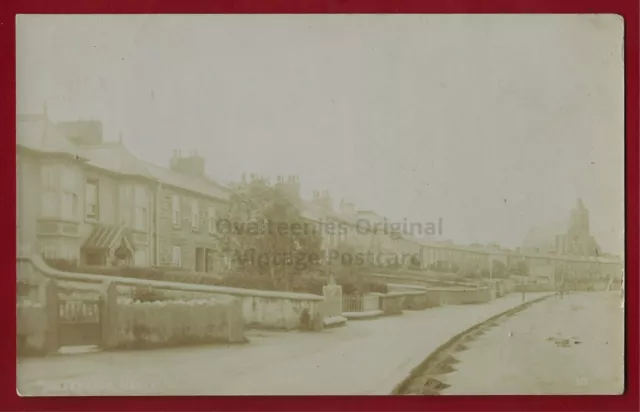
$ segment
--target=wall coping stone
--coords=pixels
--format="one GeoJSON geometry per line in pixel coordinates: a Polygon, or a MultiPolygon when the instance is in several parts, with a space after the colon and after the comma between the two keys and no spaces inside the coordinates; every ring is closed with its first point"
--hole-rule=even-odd
{"type": "Polygon", "coordinates": [[[138,286],[149,286],[161,289],[194,292],[205,292],[215,294],[222,294],[236,296],[273,298],[310,301],[323,301],[325,297],[317,295],[302,293],[275,291],[269,291],[218,286],[193,284],[165,281],[129,278],[94,274],[78,273],[74,273],[57,270],[47,265],[40,255],[20,256],[16,260],[29,262],[47,277],[65,281],[100,284],[104,282],[113,282],[117,285],[138,286]]]}

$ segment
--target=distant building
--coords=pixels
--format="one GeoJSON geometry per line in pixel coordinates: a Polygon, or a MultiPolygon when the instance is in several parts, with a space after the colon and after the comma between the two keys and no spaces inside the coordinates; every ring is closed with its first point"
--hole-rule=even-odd
{"type": "MultiPolygon", "coordinates": [[[[229,264],[228,258],[216,253],[220,239],[217,222],[229,199],[230,189],[205,176],[205,159],[194,152],[186,155],[175,150],[168,169],[141,161],[126,148],[121,140],[105,142],[100,121],[51,122],[45,114],[17,115],[17,240],[18,254],[38,253],[49,259],[60,259],[93,266],[131,265],[138,266],[173,266],[201,272],[213,272],[229,264]]],[[[434,242],[391,227],[388,219],[370,210],[357,210],[353,202],[343,199],[336,208],[328,191],[316,191],[310,201],[299,200],[300,180],[295,176],[278,177],[276,185],[298,202],[303,218],[319,227],[325,251],[346,247],[351,251],[370,255],[379,263],[384,264],[394,257],[402,258],[401,264],[408,265],[403,256],[418,256],[421,268],[466,273],[491,273],[497,261],[507,268],[519,268],[521,272],[550,279],[554,276],[613,277],[622,272],[622,260],[603,255],[589,229],[589,213],[580,199],[567,221],[533,228],[524,240],[521,250],[511,251],[498,246],[457,245],[450,241],[434,242]]]]}
{"type": "Polygon", "coordinates": [[[525,253],[537,253],[561,255],[569,255],[589,257],[601,256],[602,253],[594,237],[590,235],[589,220],[589,212],[585,207],[581,199],[577,199],[575,208],[571,210],[570,218],[566,221],[553,223],[532,228],[525,238],[523,242],[521,250],[525,253]]]}

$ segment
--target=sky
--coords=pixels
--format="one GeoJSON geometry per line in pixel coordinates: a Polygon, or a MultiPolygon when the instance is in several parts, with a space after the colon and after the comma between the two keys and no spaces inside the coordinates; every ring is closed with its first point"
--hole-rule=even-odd
{"type": "Polygon", "coordinates": [[[206,158],[207,175],[222,182],[238,181],[244,172],[272,176],[298,174],[306,198],[315,190],[329,190],[336,206],[343,197],[355,202],[357,209],[374,210],[393,221],[432,222],[442,219],[442,238],[461,243],[492,242],[517,248],[532,226],[565,219],[579,196],[590,211],[592,233],[605,251],[623,254],[624,218],[624,128],[622,20],[614,15],[167,15],[31,16],[17,18],[17,107],[19,113],[41,113],[45,104],[52,121],[96,119],[104,122],[105,140],[116,140],[121,133],[124,144],[141,159],[167,166],[173,149],[194,150],[206,158]]]}

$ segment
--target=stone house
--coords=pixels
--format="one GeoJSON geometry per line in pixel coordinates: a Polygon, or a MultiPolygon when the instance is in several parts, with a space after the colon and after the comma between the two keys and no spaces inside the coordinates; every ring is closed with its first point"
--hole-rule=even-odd
{"type": "MultiPolygon", "coordinates": [[[[45,113],[17,116],[16,156],[17,186],[17,254],[40,253],[46,258],[73,261],[83,265],[109,266],[123,264],[141,266],[170,266],[203,272],[216,271],[229,264],[228,260],[216,252],[218,240],[217,222],[230,196],[229,189],[205,176],[205,160],[196,153],[184,156],[178,151],[174,152],[169,169],[143,162],[131,153],[121,141],[105,142],[102,135],[102,123],[94,121],[52,123],[45,113]]],[[[319,223],[325,250],[337,249],[342,243],[352,246],[356,253],[372,254],[386,258],[395,254],[420,254],[423,267],[443,263],[447,266],[469,267],[477,270],[490,269],[494,260],[503,261],[508,268],[519,262],[524,263],[534,272],[550,277],[557,272],[573,272],[592,277],[616,277],[622,272],[623,261],[603,256],[589,230],[589,213],[579,200],[565,229],[530,233],[521,250],[509,251],[430,242],[410,236],[394,236],[384,229],[385,218],[372,211],[356,211],[354,203],[343,200],[336,211],[328,191],[315,192],[312,201],[301,204],[303,216],[310,222],[319,223]]],[[[297,176],[279,177],[277,183],[299,197],[300,183],[297,176]]]]}
{"type": "Polygon", "coordinates": [[[103,142],[101,122],[91,121],[52,123],[45,114],[17,116],[16,154],[17,158],[17,245],[19,254],[38,253],[49,259],[62,259],[84,265],[109,266],[121,264],[140,266],[174,266],[203,272],[215,270],[216,262],[213,252],[216,248],[216,218],[228,198],[228,189],[204,176],[204,160],[196,155],[183,157],[176,151],[168,169],[140,161],[119,141],[103,142]]]}
{"type": "Polygon", "coordinates": [[[81,227],[84,223],[83,214],[83,184],[86,161],[79,150],[63,136],[44,114],[17,116],[16,164],[17,180],[16,206],[17,216],[17,254],[40,252],[51,258],[77,260],[79,256],[81,227]]]}
{"type": "Polygon", "coordinates": [[[41,253],[45,258],[71,261],[84,265],[111,266],[119,263],[148,266],[151,247],[151,219],[152,209],[150,180],[145,168],[119,143],[102,143],[102,125],[98,122],[82,122],[82,128],[66,127],[70,124],[53,124],[45,114],[17,116],[17,165],[18,253],[41,253]],[[78,130],[82,130],[82,136],[74,135],[78,130]]]}
{"type": "Polygon", "coordinates": [[[229,197],[229,189],[206,177],[204,171],[206,161],[195,153],[183,156],[179,151],[175,151],[169,169],[146,163],[147,169],[158,183],[155,194],[155,201],[157,205],[156,228],[157,236],[155,254],[155,260],[159,266],[173,266],[186,268],[200,272],[210,272],[221,269],[225,259],[217,252],[217,223],[229,197]]]}

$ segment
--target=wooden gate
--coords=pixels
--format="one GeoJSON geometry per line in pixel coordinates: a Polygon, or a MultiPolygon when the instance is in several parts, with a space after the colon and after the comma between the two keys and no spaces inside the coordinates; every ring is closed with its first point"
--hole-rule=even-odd
{"type": "Polygon", "coordinates": [[[58,320],[59,327],[58,332],[59,346],[100,345],[102,336],[101,317],[102,301],[98,299],[78,298],[70,298],[60,297],[58,304],[59,313],[58,320]]]}

